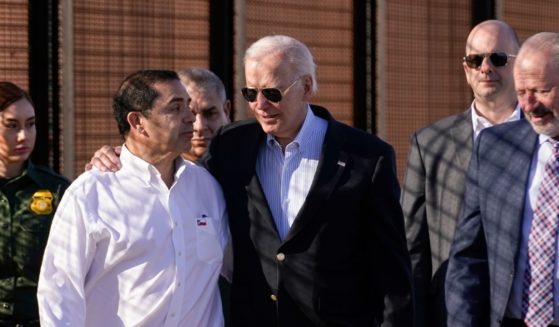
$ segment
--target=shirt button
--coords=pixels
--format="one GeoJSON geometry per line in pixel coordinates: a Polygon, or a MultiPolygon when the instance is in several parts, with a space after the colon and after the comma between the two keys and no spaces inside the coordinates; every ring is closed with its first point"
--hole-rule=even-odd
{"type": "Polygon", "coordinates": [[[284,253],[279,253],[276,255],[276,259],[279,261],[277,262],[283,262],[285,259],[286,258],[284,253]]]}
{"type": "Polygon", "coordinates": [[[179,251],[178,254],[178,256],[181,256],[182,254],[183,253],[179,251]]]}
{"type": "Polygon", "coordinates": [[[175,317],[175,313],[171,313],[171,317],[174,318],[175,317]]]}
{"type": "Polygon", "coordinates": [[[275,302],[276,300],[277,302],[277,296],[275,294],[271,294],[270,296],[271,300],[275,302]]]}

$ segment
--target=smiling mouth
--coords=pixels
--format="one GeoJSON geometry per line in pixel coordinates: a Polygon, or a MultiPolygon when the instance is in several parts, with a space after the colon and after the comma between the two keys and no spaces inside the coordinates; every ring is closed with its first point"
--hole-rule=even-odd
{"type": "Polygon", "coordinates": [[[540,118],[552,113],[552,111],[547,108],[543,106],[540,106],[536,108],[530,113],[530,116],[537,118],[540,118]]]}

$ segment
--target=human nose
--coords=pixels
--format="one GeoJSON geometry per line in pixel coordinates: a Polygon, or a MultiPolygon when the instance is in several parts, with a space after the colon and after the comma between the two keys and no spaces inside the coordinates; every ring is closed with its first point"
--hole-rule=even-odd
{"type": "Polygon", "coordinates": [[[520,97],[519,98],[519,103],[524,112],[530,112],[532,111],[539,106],[539,101],[536,96],[535,93],[531,92],[527,92],[520,97]]]}
{"type": "Polygon", "coordinates": [[[261,91],[259,91],[256,96],[256,98],[255,102],[258,108],[261,108],[270,102],[264,95],[261,91]]]}
{"type": "Polygon", "coordinates": [[[202,132],[206,127],[207,125],[203,115],[199,114],[196,114],[195,116],[194,127],[193,125],[194,131],[202,132]]]}
{"type": "Polygon", "coordinates": [[[194,115],[189,108],[185,108],[187,109],[183,111],[186,113],[184,114],[183,121],[187,123],[188,124],[193,124],[194,120],[195,120],[195,116],[194,115]]]}
{"type": "Polygon", "coordinates": [[[17,140],[21,142],[22,141],[26,140],[28,137],[29,132],[24,128],[23,128],[19,130],[17,134],[17,140]]]}
{"type": "Polygon", "coordinates": [[[483,74],[488,74],[492,72],[493,67],[491,62],[489,56],[484,56],[480,67],[480,72],[485,73],[483,74]]]}

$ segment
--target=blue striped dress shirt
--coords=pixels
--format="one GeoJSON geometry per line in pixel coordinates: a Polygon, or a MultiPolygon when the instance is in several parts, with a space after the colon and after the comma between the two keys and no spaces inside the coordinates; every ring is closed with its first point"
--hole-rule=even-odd
{"type": "Polygon", "coordinates": [[[261,184],[276,225],[280,238],[284,240],[288,232],[303,204],[308,194],[316,172],[327,127],[327,121],[314,115],[311,109],[307,106],[307,115],[299,132],[293,141],[286,146],[284,154],[280,145],[269,133],[265,143],[260,146],[256,166],[256,172],[261,184]]]}

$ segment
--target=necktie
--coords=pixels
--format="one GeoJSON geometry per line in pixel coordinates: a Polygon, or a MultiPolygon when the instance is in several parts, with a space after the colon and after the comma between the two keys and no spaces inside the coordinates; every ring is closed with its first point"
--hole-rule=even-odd
{"type": "Polygon", "coordinates": [[[528,239],[528,259],[527,268],[523,282],[523,288],[522,309],[525,323],[529,327],[538,327],[547,326],[554,320],[553,276],[557,244],[556,242],[559,211],[559,142],[550,138],[549,140],[553,146],[553,157],[545,164],[544,175],[539,190],[539,194],[535,206],[532,224],[528,239]]]}

